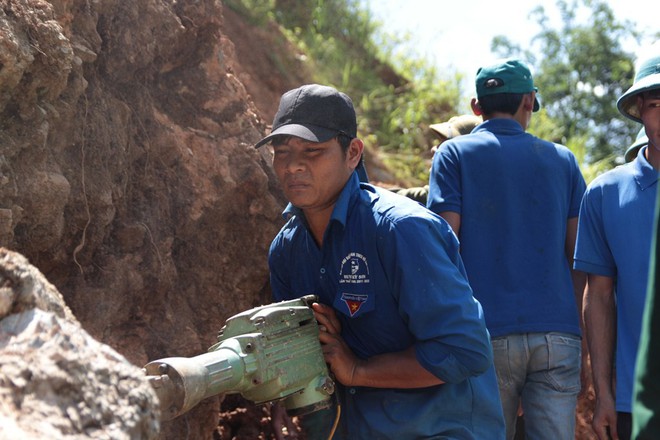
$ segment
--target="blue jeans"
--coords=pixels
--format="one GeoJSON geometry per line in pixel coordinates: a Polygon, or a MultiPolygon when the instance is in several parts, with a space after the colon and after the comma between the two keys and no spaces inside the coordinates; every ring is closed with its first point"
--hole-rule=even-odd
{"type": "Polygon", "coordinates": [[[519,405],[521,402],[524,414],[525,438],[529,440],[543,439],[564,440],[575,440],[575,413],[578,394],[580,390],[581,341],[578,336],[562,333],[528,333],[509,335],[492,339],[495,367],[497,372],[500,394],[507,431],[507,439],[512,440],[515,435],[516,419],[519,405]]]}

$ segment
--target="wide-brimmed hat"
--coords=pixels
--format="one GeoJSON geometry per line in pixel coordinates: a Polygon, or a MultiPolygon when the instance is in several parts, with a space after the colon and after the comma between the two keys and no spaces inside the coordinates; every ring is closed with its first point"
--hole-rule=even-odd
{"type": "Polygon", "coordinates": [[[636,157],[639,151],[643,146],[647,145],[649,141],[643,126],[638,133],[635,140],[629,147],[624,154],[624,158],[626,163],[633,161],[636,157]]]}
{"type": "Polygon", "coordinates": [[[436,124],[431,124],[429,127],[433,132],[443,140],[452,138],[456,136],[468,134],[478,125],[483,122],[481,117],[474,115],[465,114],[452,117],[448,121],[436,124]]]}
{"type": "Polygon", "coordinates": [[[660,89],[660,43],[656,43],[643,54],[639,58],[635,68],[636,73],[633,85],[617,100],[617,108],[624,116],[637,122],[641,122],[640,114],[636,104],[636,96],[641,93],[657,89],[660,89]]]}
{"type": "MultiPolygon", "coordinates": [[[[509,93],[524,94],[538,91],[538,88],[534,86],[534,83],[530,68],[522,61],[517,59],[507,59],[488,66],[485,66],[478,69],[475,83],[478,98],[486,96],[504,93],[509,93]]],[[[540,102],[536,97],[533,109],[534,113],[540,109],[540,102]]]]}
{"type": "Polygon", "coordinates": [[[341,134],[354,139],[357,135],[357,125],[356,114],[350,97],[329,86],[314,84],[308,84],[289,91],[282,95],[278,110],[273,121],[271,133],[255,144],[255,148],[262,146],[277,136],[283,135],[294,136],[313,142],[325,142],[341,134]]]}

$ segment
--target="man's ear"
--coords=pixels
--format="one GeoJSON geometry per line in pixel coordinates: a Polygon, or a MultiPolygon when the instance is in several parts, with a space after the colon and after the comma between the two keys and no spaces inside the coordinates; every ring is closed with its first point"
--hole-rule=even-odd
{"type": "Polygon", "coordinates": [[[535,100],[535,92],[532,92],[524,95],[521,104],[523,105],[523,109],[526,111],[534,112],[533,111],[535,100]]]}
{"type": "Polygon", "coordinates": [[[477,116],[482,116],[483,112],[480,106],[479,102],[477,98],[473,97],[471,100],[471,106],[473,113],[477,116]]]}
{"type": "Polygon", "coordinates": [[[358,164],[362,156],[364,148],[363,142],[358,138],[353,138],[350,143],[347,152],[347,158],[350,164],[354,169],[358,164]]]}

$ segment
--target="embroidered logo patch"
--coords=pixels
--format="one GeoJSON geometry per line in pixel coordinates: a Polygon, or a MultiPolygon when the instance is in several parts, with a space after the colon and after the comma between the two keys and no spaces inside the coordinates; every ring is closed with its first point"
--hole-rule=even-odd
{"type": "Polygon", "coordinates": [[[335,300],[337,308],[343,307],[340,302],[344,303],[347,308],[341,311],[351,317],[359,317],[361,314],[373,309],[374,301],[374,297],[370,295],[370,282],[369,265],[367,259],[363,254],[356,252],[349,252],[342,260],[340,265],[339,280],[339,292],[342,292],[340,297],[335,300]]]}
{"type": "Polygon", "coordinates": [[[369,276],[369,266],[366,257],[359,253],[351,252],[345,257],[343,259],[341,263],[339,281],[340,284],[366,284],[370,283],[369,276]]]}
{"type": "Polygon", "coordinates": [[[341,300],[347,305],[350,316],[352,317],[359,311],[362,306],[368,299],[368,295],[353,294],[347,293],[342,293],[341,300]]]}

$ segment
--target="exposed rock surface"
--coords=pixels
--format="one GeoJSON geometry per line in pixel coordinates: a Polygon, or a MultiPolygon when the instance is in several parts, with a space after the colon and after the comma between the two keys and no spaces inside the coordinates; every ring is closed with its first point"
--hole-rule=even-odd
{"type": "Polygon", "coordinates": [[[0,406],[0,440],[59,439],[155,439],[159,429],[159,408],[155,394],[139,369],[110,347],[99,343],[84,330],[72,315],[59,292],[22,255],[0,248],[0,406]]]}

